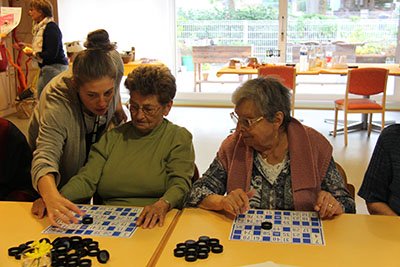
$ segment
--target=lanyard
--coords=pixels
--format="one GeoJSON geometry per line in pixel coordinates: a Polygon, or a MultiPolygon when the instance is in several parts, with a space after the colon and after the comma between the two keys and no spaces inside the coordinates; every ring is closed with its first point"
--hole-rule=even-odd
{"type": "Polygon", "coordinates": [[[87,134],[91,133],[90,144],[90,146],[89,147],[96,142],[98,130],[100,122],[100,116],[96,115],[95,120],[92,131],[90,132],[88,132],[87,123],[86,125],[85,115],[82,106],[83,104],[78,94],[78,98],[80,103],[80,107],[81,115],[83,120],[85,131],[86,135],[87,134]]]}

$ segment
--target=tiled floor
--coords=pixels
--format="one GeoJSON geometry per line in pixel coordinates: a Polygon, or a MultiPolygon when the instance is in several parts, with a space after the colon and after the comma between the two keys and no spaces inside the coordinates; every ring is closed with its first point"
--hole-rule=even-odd
{"type": "MultiPolygon", "coordinates": [[[[229,134],[229,130],[235,126],[228,116],[232,109],[226,108],[173,107],[168,117],[172,121],[177,124],[185,127],[192,132],[196,155],[196,163],[199,169],[200,173],[204,172],[213,159],[222,140],[229,134]]],[[[379,133],[372,133],[370,138],[367,137],[366,131],[358,132],[349,134],[349,144],[346,148],[344,145],[344,139],[341,134],[335,138],[329,135],[329,131],[333,129],[333,125],[324,122],[324,118],[333,118],[333,111],[325,110],[296,110],[296,117],[302,119],[303,123],[316,129],[322,133],[331,142],[334,147],[334,159],[341,164],[346,172],[350,183],[354,184],[357,192],[361,183],[379,133]]],[[[7,118],[13,121],[25,134],[29,120],[20,120],[14,115],[7,118]]],[[[365,205],[361,198],[356,197],[357,213],[367,213],[365,205]]],[[[396,120],[400,123],[400,112],[387,112],[386,117],[387,120],[396,120]]],[[[350,118],[358,119],[360,115],[354,115],[350,118]]],[[[378,120],[380,116],[376,116],[378,120]]]]}

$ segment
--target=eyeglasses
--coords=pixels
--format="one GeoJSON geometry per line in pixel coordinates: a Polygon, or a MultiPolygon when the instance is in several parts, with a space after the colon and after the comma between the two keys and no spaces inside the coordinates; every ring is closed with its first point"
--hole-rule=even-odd
{"type": "Polygon", "coordinates": [[[250,119],[239,119],[239,117],[233,112],[231,112],[230,115],[231,118],[235,124],[241,123],[239,124],[243,125],[241,126],[248,129],[249,128],[260,121],[265,117],[263,116],[258,117],[260,118],[250,119]]]}
{"type": "Polygon", "coordinates": [[[149,105],[141,106],[134,104],[127,103],[127,107],[130,111],[133,114],[137,114],[141,109],[145,116],[154,116],[161,108],[161,106],[156,107],[154,106],[149,105]]]}

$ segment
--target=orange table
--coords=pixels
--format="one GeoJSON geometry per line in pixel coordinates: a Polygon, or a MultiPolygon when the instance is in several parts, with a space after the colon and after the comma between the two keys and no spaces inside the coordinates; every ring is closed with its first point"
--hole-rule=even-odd
{"type": "MultiPolygon", "coordinates": [[[[178,213],[178,210],[171,210],[167,215],[166,222],[163,227],[157,227],[153,229],[137,229],[131,238],[124,238],[102,237],[91,236],[94,240],[99,241],[100,248],[108,250],[110,254],[110,259],[107,264],[99,264],[96,258],[91,258],[94,266],[112,266],[116,267],[127,266],[145,266],[152,260],[153,254],[157,253],[163,247],[158,247],[178,213]]],[[[58,235],[52,234],[40,234],[49,224],[48,218],[40,220],[35,219],[30,213],[31,203],[15,202],[0,202],[0,214],[2,214],[2,219],[0,223],[0,266],[8,267],[21,266],[21,261],[16,260],[12,257],[8,257],[8,248],[12,247],[31,240],[38,240],[47,236],[50,240],[54,240],[58,235]]]]}
{"type": "Polygon", "coordinates": [[[400,266],[397,256],[400,246],[400,217],[345,214],[332,220],[323,221],[323,228],[326,244],[322,246],[312,245],[267,243],[236,241],[229,240],[232,224],[231,220],[218,213],[199,209],[185,209],[180,216],[175,228],[157,262],[157,266],[189,266],[183,258],[174,258],[173,251],[177,243],[190,239],[195,239],[203,235],[219,238],[225,250],[222,254],[210,254],[207,259],[190,263],[190,266],[240,266],[270,261],[281,264],[312,267],[317,266],[331,267],[344,266],[360,267],[371,266],[383,266],[388,267],[400,266]]]}
{"type": "Polygon", "coordinates": [[[159,61],[154,61],[146,62],[139,60],[138,61],[134,61],[124,64],[124,76],[126,76],[133,70],[139,66],[146,65],[165,65],[161,62],[159,61]]]}
{"type": "MultiPolygon", "coordinates": [[[[296,65],[297,71],[297,75],[309,75],[330,74],[343,75],[347,75],[349,68],[340,69],[330,68],[332,69],[321,68],[317,68],[312,70],[304,71],[299,71],[296,65]]],[[[230,68],[226,66],[217,71],[216,77],[219,77],[225,74],[248,75],[257,75],[258,71],[257,69],[246,67],[240,69],[230,68]]],[[[371,67],[384,68],[389,69],[389,75],[400,76],[400,68],[399,64],[375,64],[349,63],[350,66],[357,66],[360,68],[366,68],[371,67]]]]}

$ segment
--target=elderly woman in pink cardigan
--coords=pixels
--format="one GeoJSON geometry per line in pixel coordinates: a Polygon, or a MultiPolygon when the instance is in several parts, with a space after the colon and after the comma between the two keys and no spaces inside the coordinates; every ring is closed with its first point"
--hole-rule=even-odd
{"type": "Polygon", "coordinates": [[[231,112],[231,117],[237,124],[236,131],[225,139],[221,145],[216,157],[202,177],[194,183],[187,202],[187,206],[197,206],[210,210],[223,210],[234,215],[242,213],[250,208],[288,210],[317,211],[322,219],[327,219],[343,213],[355,213],[355,203],[347,190],[343,179],[338,172],[332,154],[332,147],[326,138],[312,128],[303,125],[297,120],[290,117],[290,91],[277,80],[273,78],[259,77],[248,81],[236,90],[232,97],[232,101],[235,105],[235,112],[231,112]]]}

